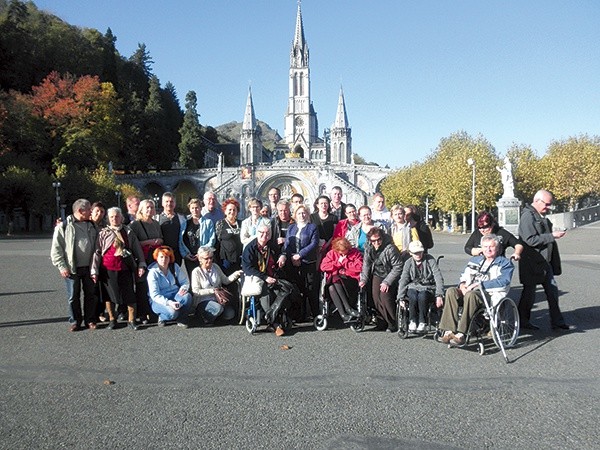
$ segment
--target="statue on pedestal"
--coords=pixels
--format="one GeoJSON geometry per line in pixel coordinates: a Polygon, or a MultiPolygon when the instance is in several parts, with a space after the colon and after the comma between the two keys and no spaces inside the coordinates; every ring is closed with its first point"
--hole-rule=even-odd
{"type": "Polygon", "coordinates": [[[501,179],[503,186],[503,193],[502,198],[514,198],[514,182],[512,174],[512,165],[507,155],[504,159],[504,165],[501,167],[496,167],[501,175],[501,179]]]}

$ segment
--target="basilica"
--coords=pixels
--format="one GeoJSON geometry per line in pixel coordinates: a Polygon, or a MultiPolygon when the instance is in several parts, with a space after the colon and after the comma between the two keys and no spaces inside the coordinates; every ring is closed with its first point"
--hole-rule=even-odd
{"type": "Polygon", "coordinates": [[[367,203],[372,195],[379,190],[380,183],[389,174],[391,170],[372,165],[359,165],[354,163],[352,144],[352,132],[348,120],[343,90],[340,88],[336,115],[330,128],[325,129],[319,136],[319,126],[311,95],[311,85],[309,59],[309,49],[305,35],[301,7],[298,2],[295,28],[290,54],[288,105],[284,117],[284,136],[276,143],[272,151],[265,150],[261,138],[261,131],[256,118],[251,89],[248,93],[239,141],[239,164],[232,167],[225,164],[218,145],[213,146],[206,162],[214,161],[214,167],[197,170],[179,170],[143,175],[123,175],[120,181],[132,184],[145,194],[155,197],[166,191],[175,192],[178,205],[185,205],[190,197],[201,197],[205,191],[212,190],[220,200],[230,197],[236,197],[243,206],[251,196],[266,199],[268,190],[273,187],[280,188],[283,198],[288,198],[295,193],[301,193],[309,206],[321,193],[329,193],[333,186],[340,186],[344,192],[343,202],[361,205],[367,203]]]}

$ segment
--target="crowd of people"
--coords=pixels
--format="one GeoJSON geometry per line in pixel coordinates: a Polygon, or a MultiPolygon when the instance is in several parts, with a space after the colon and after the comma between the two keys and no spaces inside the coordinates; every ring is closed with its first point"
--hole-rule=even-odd
{"type": "Polygon", "coordinates": [[[522,328],[532,330],[539,328],[530,321],[536,284],[542,284],[549,303],[551,326],[556,329],[568,329],[558,305],[558,292],[554,279],[561,271],[557,242],[566,232],[554,230],[546,215],[553,203],[552,193],[541,189],[522,213],[518,238],[499,226],[492,214],[484,211],[476,219],[477,227],[465,243],[465,251],[471,258],[457,285],[447,288],[435,258],[428,253],[434,244],[431,231],[415,205],[394,204],[388,211],[383,193],[375,194],[371,206],[342,203],[342,188],[335,185],[330,194],[317,196],[311,212],[300,193],[283,200],[278,188],[270,188],[267,201],[251,197],[246,204],[247,217],[240,220],[241,204],[234,198],[225,199],[220,206],[213,191],[188,201],[186,215],[177,212],[176,196],[169,192],[163,193],[160,214],[153,200],[131,196],[126,199],[127,212],[79,198],[72,205],[73,213],[55,226],[50,258],[66,282],[70,330],[95,329],[104,321],[107,329],[116,329],[120,320],[133,331],[154,321],[161,327],[172,321],[185,329],[194,314],[204,326],[230,322],[237,316],[239,296],[245,291],[256,298],[277,336],[286,333],[279,316],[283,309],[294,322],[311,321],[321,313],[322,301],[330,301],[343,323],[353,322],[359,315],[357,303],[360,289],[366,293],[376,329],[391,332],[398,331],[397,310],[400,300],[409,304],[409,332],[422,333],[426,331],[427,313],[432,304],[441,313],[439,341],[452,345],[463,345],[470,320],[482,301],[482,290],[493,300],[508,294],[514,269],[512,260],[518,261],[523,289],[518,305],[522,328]],[[515,249],[510,259],[505,258],[508,246],[515,249]]]}

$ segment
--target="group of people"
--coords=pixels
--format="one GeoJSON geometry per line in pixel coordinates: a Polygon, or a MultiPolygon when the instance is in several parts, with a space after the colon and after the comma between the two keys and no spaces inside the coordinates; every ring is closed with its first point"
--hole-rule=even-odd
{"type": "Polygon", "coordinates": [[[477,218],[477,226],[465,245],[465,252],[472,257],[457,286],[445,290],[443,277],[435,259],[427,251],[434,246],[431,231],[415,206],[394,205],[388,211],[383,194],[376,193],[371,206],[342,203],[342,188],[335,186],[329,195],[319,195],[310,211],[300,193],[283,200],[278,188],[269,189],[267,202],[253,197],[246,204],[247,218],[240,220],[240,203],[234,198],[225,199],[220,206],[213,191],[189,200],[187,216],[176,212],[176,197],[168,191],[162,195],[162,212],[157,215],[154,200],[128,197],[126,215],[117,206],[104,211],[104,206],[81,198],[73,203],[73,214],[55,227],[50,258],[66,282],[71,332],[84,328],[95,329],[100,321],[108,322],[107,328],[114,329],[122,319],[132,331],[154,319],[160,327],[171,321],[187,328],[189,316],[195,313],[207,327],[217,320],[230,321],[236,316],[237,280],[243,276],[243,283],[255,283],[258,287],[255,297],[270,317],[275,334],[285,334],[276,314],[284,307],[295,321],[308,321],[320,314],[320,301],[331,301],[343,322],[350,322],[358,317],[357,299],[360,289],[366,292],[373,311],[376,329],[397,332],[397,306],[399,301],[407,301],[410,312],[409,332],[424,333],[430,304],[441,310],[440,340],[451,345],[463,344],[470,317],[481,302],[480,288],[495,298],[508,292],[514,268],[511,260],[504,257],[507,246],[515,248],[511,259],[518,260],[523,288],[519,309],[522,328],[537,329],[530,319],[536,284],[542,284],[548,298],[552,328],[568,329],[558,306],[558,292],[553,276],[561,274],[556,240],[564,236],[564,231],[554,231],[546,216],[553,200],[549,191],[539,190],[530,206],[525,208],[519,229],[519,239],[498,225],[491,213],[483,212],[477,218]],[[474,269],[484,277],[473,278],[474,269]]]}

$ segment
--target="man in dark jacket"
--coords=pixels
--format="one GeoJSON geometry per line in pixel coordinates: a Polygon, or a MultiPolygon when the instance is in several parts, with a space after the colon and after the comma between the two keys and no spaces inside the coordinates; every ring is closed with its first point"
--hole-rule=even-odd
{"type": "Polygon", "coordinates": [[[532,204],[525,207],[522,213],[518,230],[524,249],[519,266],[519,273],[523,289],[518,308],[521,322],[521,328],[535,330],[540,328],[530,322],[530,317],[535,298],[536,285],[541,284],[547,297],[552,328],[568,330],[569,326],[565,322],[559,307],[558,298],[558,289],[554,276],[561,273],[560,259],[556,240],[562,238],[565,234],[564,230],[553,231],[553,225],[546,216],[553,202],[553,197],[551,193],[545,190],[540,190],[535,194],[532,204]]]}

